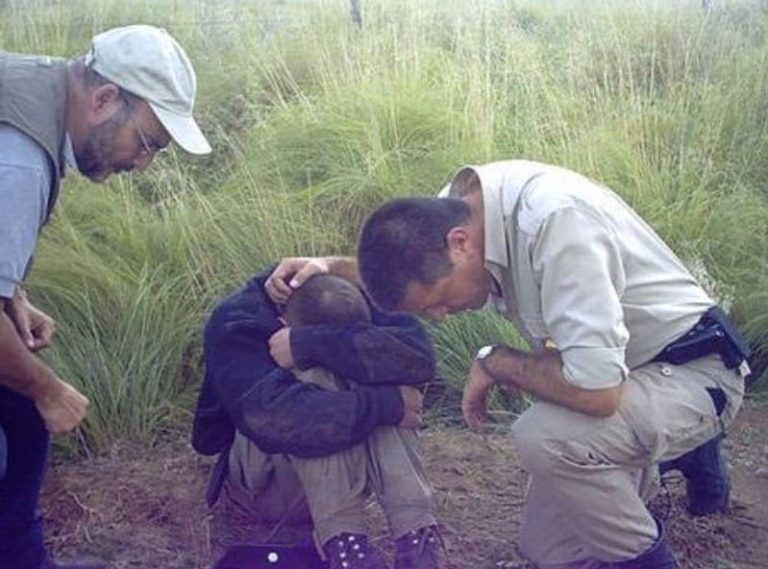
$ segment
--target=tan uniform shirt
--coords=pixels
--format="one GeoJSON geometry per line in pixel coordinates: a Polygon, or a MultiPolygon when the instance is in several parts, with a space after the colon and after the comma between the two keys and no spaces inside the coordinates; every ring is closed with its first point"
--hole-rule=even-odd
{"type": "MultiPolygon", "coordinates": [[[[549,340],[562,352],[565,379],[580,387],[594,390],[614,386],[626,379],[629,370],[648,362],[673,340],[689,330],[713,302],[673,252],[641,218],[612,191],[587,178],[566,169],[528,161],[507,161],[469,167],[481,180],[484,202],[486,267],[499,283],[500,295],[488,299],[498,312],[512,321],[534,350],[541,350],[549,340]]],[[[463,190],[461,181],[464,168],[442,194],[460,198],[463,190]]]]}

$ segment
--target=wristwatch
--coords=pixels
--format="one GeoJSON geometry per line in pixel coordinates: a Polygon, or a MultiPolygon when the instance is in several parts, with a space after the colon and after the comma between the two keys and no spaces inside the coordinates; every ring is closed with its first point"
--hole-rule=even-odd
{"type": "Polygon", "coordinates": [[[497,344],[492,344],[481,347],[476,354],[475,359],[482,370],[492,379],[496,382],[496,376],[491,371],[488,365],[488,358],[501,346],[497,344]]]}

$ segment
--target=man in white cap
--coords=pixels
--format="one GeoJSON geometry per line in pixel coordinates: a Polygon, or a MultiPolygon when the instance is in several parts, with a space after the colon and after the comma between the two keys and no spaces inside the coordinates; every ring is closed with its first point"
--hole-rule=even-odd
{"type": "Polygon", "coordinates": [[[88,400],[47,366],[34,353],[50,344],[54,327],[52,319],[33,307],[21,285],[29,270],[36,242],[56,203],[62,178],[68,169],[75,169],[93,181],[102,182],[114,173],[149,167],[155,155],[173,141],[191,154],[208,154],[211,148],[192,116],[196,89],[195,73],[187,56],[175,39],[163,29],[142,25],[112,29],[95,37],[88,55],[71,60],[0,52],[0,566],[17,569],[94,568],[106,566],[98,560],[54,561],[45,551],[42,524],[37,505],[47,458],[49,433],[64,433],[76,427],[85,416],[88,400]]]}

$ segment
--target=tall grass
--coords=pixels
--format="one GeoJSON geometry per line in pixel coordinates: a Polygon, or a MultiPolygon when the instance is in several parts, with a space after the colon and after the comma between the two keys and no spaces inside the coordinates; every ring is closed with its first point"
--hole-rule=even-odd
{"type": "MultiPolygon", "coordinates": [[[[768,167],[768,81],[766,77],[768,17],[757,0],[732,0],[706,12],[695,2],[512,0],[365,0],[363,29],[352,26],[345,0],[245,3],[232,0],[85,1],[0,1],[0,48],[71,56],[87,51],[89,36],[109,26],[143,22],[166,26],[183,43],[199,71],[199,116],[216,149],[212,157],[194,160],[172,150],[147,171],[94,187],[70,175],[57,216],[44,234],[31,284],[33,295],[59,322],[58,346],[47,356],[54,368],[94,400],[82,442],[98,452],[122,437],[147,441],[187,419],[200,376],[199,331],[212,304],[257,269],[290,254],[353,253],[359,223],[374,206],[394,196],[435,193],[461,164],[519,157],[555,162],[599,179],[624,196],[681,255],[707,272],[715,290],[726,300],[756,345],[766,345],[768,262],[768,167]]],[[[458,389],[475,348],[500,336],[518,342],[508,323],[485,315],[468,315],[434,330],[444,379],[458,389]]]]}

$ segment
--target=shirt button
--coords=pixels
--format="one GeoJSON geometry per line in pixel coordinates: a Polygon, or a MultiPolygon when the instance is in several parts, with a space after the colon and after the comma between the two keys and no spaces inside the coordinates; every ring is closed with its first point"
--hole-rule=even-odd
{"type": "Polygon", "coordinates": [[[672,375],[672,370],[669,366],[663,365],[661,367],[661,374],[666,377],[668,377],[672,375]]]}

